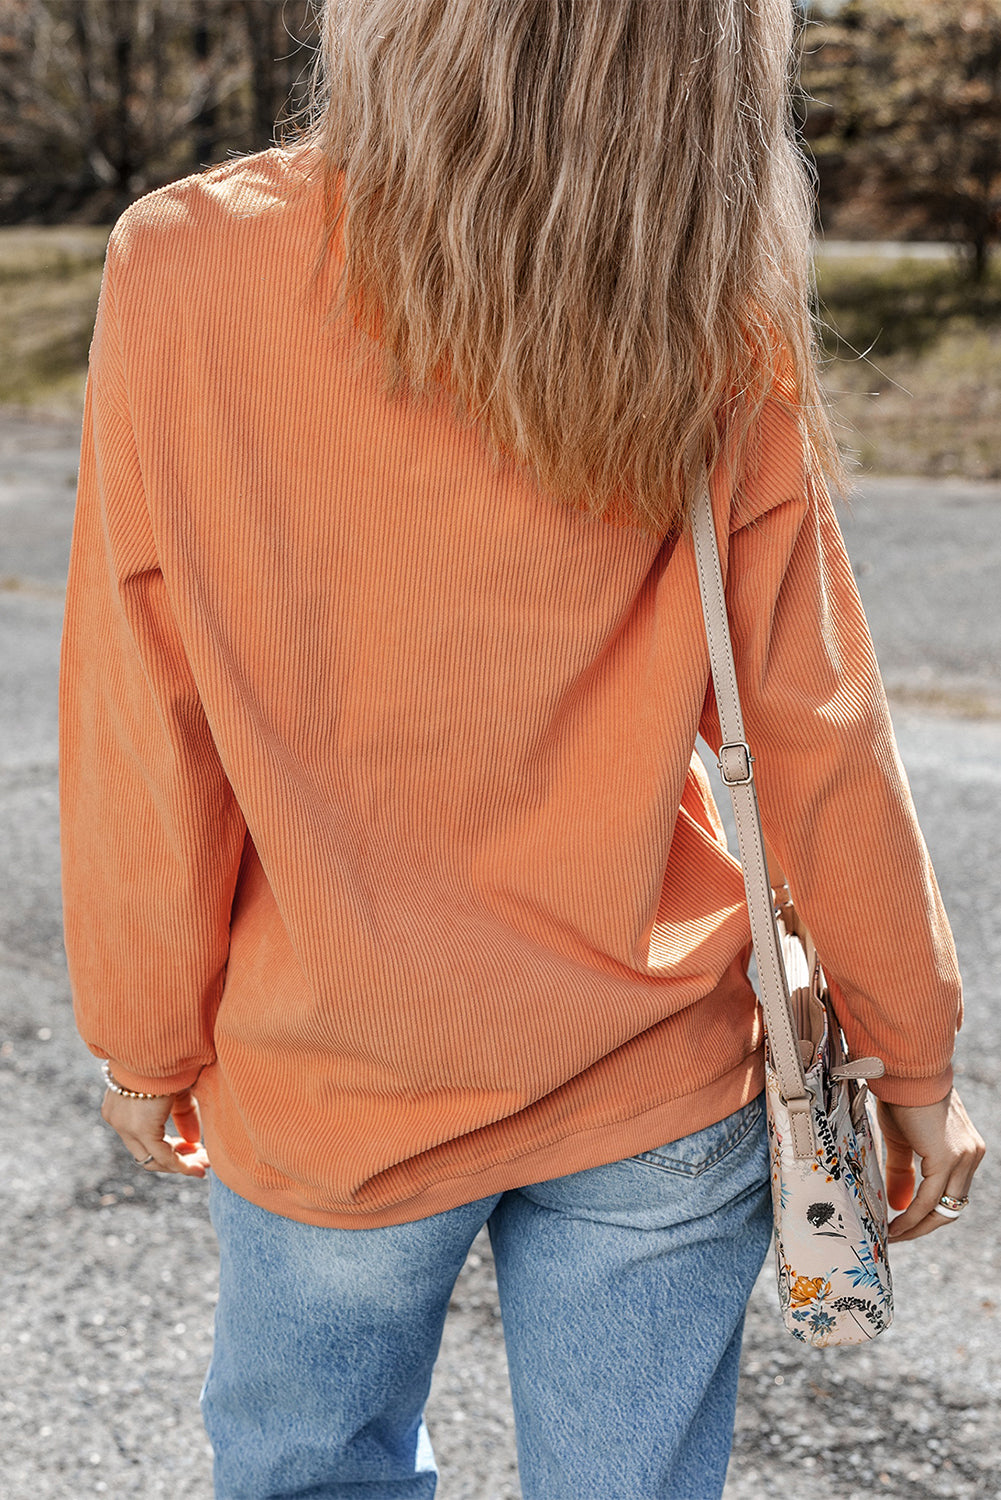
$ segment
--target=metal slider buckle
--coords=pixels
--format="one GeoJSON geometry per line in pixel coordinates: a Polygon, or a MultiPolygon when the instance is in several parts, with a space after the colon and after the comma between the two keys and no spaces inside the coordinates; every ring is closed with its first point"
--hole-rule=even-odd
{"type": "Polygon", "coordinates": [[[723,784],[728,787],[746,785],[753,781],[753,766],[754,758],[746,742],[728,742],[721,745],[717,762],[723,784]],[[728,775],[724,763],[725,754],[730,751],[741,752],[744,763],[743,774],[733,777],[728,775]]]}

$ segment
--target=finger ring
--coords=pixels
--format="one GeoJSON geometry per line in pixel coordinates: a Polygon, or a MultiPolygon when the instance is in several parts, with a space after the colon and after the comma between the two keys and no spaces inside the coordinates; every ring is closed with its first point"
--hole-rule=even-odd
{"type": "Polygon", "coordinates": [[[150,1153],[145,1159],[132,1158],[135,1164],[140,1167],[144,1167],[154,1160],[154,1154],[150,1153]]]}
{"type": "Polygon", "coordinates": [[[969,1197],[958,1198],[943,1194],[939,1201],[935,1211],[946,1218],[958,1218],[960,1213],[969,1204],[969,1197]]]}

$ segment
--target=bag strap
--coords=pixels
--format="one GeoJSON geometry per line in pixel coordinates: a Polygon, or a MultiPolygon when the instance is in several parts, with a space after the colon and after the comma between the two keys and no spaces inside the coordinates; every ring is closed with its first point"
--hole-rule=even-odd
{"type": "Polygon", "coordinates": [[[770,1059],[790,1115],[795,1156],[812,1155],[816,1149],[811,1114],[812,1097],[807,1087],[797,1025],[792,1010],[770,884],[753,769],[754,758],[746,741],[727,614],[721,566],[708,482],[701,484],[692,513],[692,528],[701,599],[722,739],[718,762],[720,774],[732,798],[753,944],[757,962],[770,1059]]]}

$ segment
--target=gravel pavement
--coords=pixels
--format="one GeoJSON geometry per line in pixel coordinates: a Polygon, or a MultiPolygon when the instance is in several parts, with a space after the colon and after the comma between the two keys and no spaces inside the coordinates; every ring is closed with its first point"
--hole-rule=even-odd
{"type": "MultiPolygon", "coordinates": [[[[217,1270],[203,1184],[139,1174],[97,1115],[101,1091],[96,1066],[73,1029],[60,933],[57,830],[55,676],[78,441],[72,426],[0,417],[0,818],[5,854],[0,871],[0,1127],[8,1166],[0,1190],[3,1289],[0,1305],[1,1500],[82,1500],[85,1496],[211,1498],[210,1457],[196,1406],[210,1343],[217,1270]]],[[[898,1320],[888,1333],[866,1348],[818,1351],[795,1344],[779,1324],[769,1263],[751,1300],[729,1500],[816,1491],[837,1500],[1001,1497],[998,1207],[999,1156],[996,1145],[978,1176],[976,1200],[961,1224],[894,1251],[898,1320]]],[[[1001,542],[1001,487],[946,481],[868,481],[843,523],[892,698],[901,751],[955,930],[967,985],[967,1017],[958,1050],[960,1091],[989,1143],[998,1141],[1000,1061],[994,1001],[1001,959],[999,829],[1001,816],[1001,616],[996,605],[1001,542]]],[[[440,1467],[442,1500],[502,1500],[519,1495],[496,1295],[488,1245],[478,1240],[456,1287],[428,1413],[440,1467]]]]}

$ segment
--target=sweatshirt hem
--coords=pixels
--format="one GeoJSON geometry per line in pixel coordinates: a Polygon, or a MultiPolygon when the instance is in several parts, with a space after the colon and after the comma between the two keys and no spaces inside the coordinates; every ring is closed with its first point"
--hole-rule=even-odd
{"type": "Polygon", "coordinates": [[[509,1190],[624,1159],[659,1147],[718,1122],[758,1095],[764,1087],[763,1053],[760,1049],[742,1059],[734,1068],[693,1092],[656,1104],[625,1119],[602,1122],[576,1133],[551,1140],[483,1167],[471,1167],[421,1189],[409,1198],[372,1210],[328,1210],[311,1203],[294,1190],[263,1186],[227,1152],[221,1141],[213,1141],[210,1151],[213,1170],[227,1188],[262,1209],[296,1221],[329,1228],[375,1228],[416,1221],[509,1190]]]}

